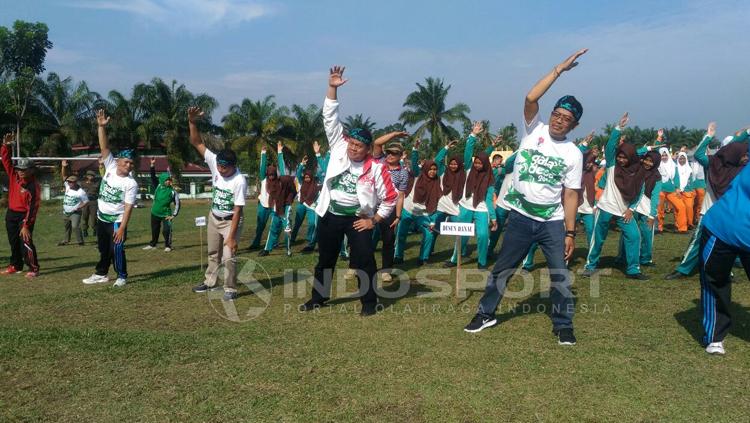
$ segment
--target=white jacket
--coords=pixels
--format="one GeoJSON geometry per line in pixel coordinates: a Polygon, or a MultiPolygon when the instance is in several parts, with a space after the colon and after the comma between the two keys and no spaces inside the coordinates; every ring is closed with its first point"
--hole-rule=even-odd
{"type": "MultiPolygon", "coordinates": [[[[360,206],[360,216],[371,218],[376,213],[382,218],[387,218],[393,212],[398,195],[390,178],[390,174],[385,165],[378,162],[369,154],[365,159],[362,175],[359,177],[356,188],[360,206]]],[[[329,144],[330,156],[326,171],[324,182],[318,198],[318,202],[315,212],[322,217],[328,212],[331,196],[331,180],[352,166],[347,153],[348,144],[343,134],[343,126],[339,119],[338,109],[339,101],[326,98],[324,102],[322,113],[325,129],[329,144]]]]}

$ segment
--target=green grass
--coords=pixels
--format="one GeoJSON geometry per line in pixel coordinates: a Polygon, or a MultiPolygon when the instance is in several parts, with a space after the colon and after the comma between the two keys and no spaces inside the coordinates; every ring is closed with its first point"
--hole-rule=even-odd
{"type": "MultiPolygon", "coordinates": [[[[300,314],[293,309],[306,298],[285,298],[284,293],[298,287],[307,297],[308,289],[285,278],[283,268],[312,270],[317,256],[296,254],[289,260],[280,248],[264,259],[243,250],[241,257],[257,259],[273,283],[271,305],[257,318],[238,323],[222,318],[220,304],[189,290],[201,281],[199,237],[192,218],[207,211],[205,203],[186,204],[175,226],[175,252],[141,251],[148,239],[148,209],[135,211],[128,241],[130,284],[121,290],[104,285],[84,286],[80,280],[91,274],[98,255],[93,246],[57,247],[63,225],[58,203],[43,206],[35,234],[43,275],[31,282],[19,275],[0,278],[0,421],[289,421],[421,422],[530,421],[748,421],[750,413],[747,391],[750,380],[750,290],[745,275],[739,271],[733,291],[735,325],[728,339],[726,357],[708,357],[700,346],[699,286],[697,278],[667,283],[660,278],[671,270],[689,238],[670,234],[657,236],[655,258],[659,267],[645,269],[655,279],[647,282],[626,281],[618,268],[601,280],[599,295],[592,298],[589,279],[576,279],[578,312],[575,319],[578,346],[559,348],[551,334],[549,317],[536,307],[548,304],[537,285],[532,296],[502,301],[501,325],[473,336],[461,331],[472,316],[482,289],[469,290],[467,299],[417,297],[415,293],[438,289],[414,284],[404,298],[384,301],[388,309],[371,319],[357,316],[358,301],[343,300],[320,314],[300,314]],[[505,312],[512,305],[519,305],[516,313],[505,312]]],[[[449,253],[450,239],[440,239],[431,268],[436,271],[449,253]]],[[[254,230],[254,208],[250,208],[241,246],[246,247],[254,230]]],[[[605,248],[603,266],[611,265],[618,234],[614,233],[605,248]]],[[[261,304],[256,296],[246,295],[237,300],[238,310],[261,304]]],[[[406,262],[414,263],[418,247],[417,238],[410,239],[406,262]]],[[[521,279],[515,277],[509,288],[521,290],[521,279]]],[[[430,278],[453,283],[453,274],[430,278]]],[[[2,242],[0,256],[8,255],[7,243],[2,242]]],[[[572,268],[583,264],[580,253],[572,268]]],[[[467,269],[475,268],[475,260],[468,260],[467,269]]],[[[539,280],[541,270],[532,273],[539,280]]]]}

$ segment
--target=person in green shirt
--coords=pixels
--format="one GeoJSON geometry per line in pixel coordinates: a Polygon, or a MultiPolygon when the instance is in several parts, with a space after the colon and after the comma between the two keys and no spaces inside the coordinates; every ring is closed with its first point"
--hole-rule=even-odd
{"type": "Polygon", "coordinates": [[[153,192],[153,204],[151,210],[151,230],[152,238],[148,245],[143,248],[145,250],[155,249],[158,242],[161,226],[165,244],[165,252],[172,252],[172,228],[173,220],[179,213],[180,205],[179,194],[173,187],[171,175],[167,172],[162,172],[157,179],[155,168],[156,158],[150,159],[150,175],[153,192]],[[172,203],[176,204],[174,210],[170,209],[172,203]]]}

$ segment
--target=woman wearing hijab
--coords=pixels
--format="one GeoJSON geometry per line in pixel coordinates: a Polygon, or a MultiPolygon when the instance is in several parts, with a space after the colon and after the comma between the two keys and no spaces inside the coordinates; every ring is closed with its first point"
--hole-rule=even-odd
{"type": "Polygon", "coordinates": [[[707,148],[715,139],[716,124],[712,122],[708,127],[707,132],[695,152],[695,159],[703,168],[707,178],[706,193],[703,199],[697,225],[681,261],[675,270],[666,276],[664,280],[673,280],[688,277],[696,270],[699,263],[699,249],[702,232],[702,218],[719,198],[723,195],[731,182],[742,169],[748,161],[748,149],[747,145],[748,131],[742,131],[730,139],[712,156],[707,156],[707,148]]]}
{"type": "Polygon", "coordinates": [[[309,159],[305,156],[297,168],[296,175],[297,181],[300,187],[298,195],[298,203],[295,209],[295,222],[291,234],[291,243],[295,242],[298,232],[301,227],[304,220],[307,219],[307,229],[306,238],[307,244],[302,250],[302,252],[310,252],[314,251],[316,240],[316,234],[317,216],[315,212],[316,201],[320,190],[320,185],[315,177],[315,172],[311,169],[305,168],[309,159]]]}
{"type": "Polygon", "coordinates": [[[686,153],[682,151],[678,153],[677,162],[677,173],[679,176],[680,199],[684,205],[685,211],[686,224],[688,230],[693,228],[694,207],[695,193],[693,185],[694,183],[694,179],[693,172],[686,153]]]}
{"type": "MultiPolygon", "coordinates": [[[[402,263],[407,236],[411,227],[415,225],[422,234],[418,265],[420,266],[427,262],[435,233],[433,229],[434,221],[437,216],[437,206],[442,194],[438,172],[438,165],[433,160],[425,160],[420,169],[417,164],[418,160],[415,160],[416,150],[412,152],[412,168],[414,173],[409,179],[402,210],[402,216],[397,228],[395,252],[395,260],[402,263]]],[[[443,160],[445,155],[444,150],[437,154],[436,159],[443,160]]]]}
{"type": "Polygon", "coordinates": [[[583,276],[592,276],[598,264],[603,245],[608,233],[610,220],[614,217],[624,239],[624,246],[627,265],[626,272],[626,277],[630,279],[645,280],[649,278],[641,273],[639,262],[641,240],[637,224],[634,218],[634,212],[643,193],[643,181],[641,164],[636,153],[636,149],[632,144],[623,143],[618,146],[618,142],[621,132],[629,120],[626,112],[613,131],[606,146],[605,153],[605,159],[607,164],[606,183],[603,193],[596,205],[597,209],[594,218],[594,231],[583,276]]]}
{"type": "Polygon", "coordinates": [[[432,252],[439,232],[440,224],[444,221],[455,221],[459,213],[459,203],[462,196],[466,177],[464,162],[459,156],[451,156],[446,167],[444,159],[450,148],[456,145],[457,141],[450,141],[446,145],[438,154],[435,161],[438,167],[438,175],[441,179],[442,195],[438,202],[436,215],[431,227],[434,232],[434,236],[429,250],[432,252]]]}
{"type": "MultiPolygon", "coordinates": [[[[287,240],[287,246],[289,246],[289,234],[292,230],[289,226],[289,219],[292,205],[297,194],[296,186],[294,181],[294,177],[285,175],[278,178],[278,182],[269,188],[269,204],[270,208],[273,212],[272,221],[265,247],[259,254],[259,256],[267,256],[277,243],[280,234],[283,229],[286,232],[287,240]]],[[[291,251],[287,247],[287,255],[291,256],[291,251]]]]}
{"type": "Polygon", "coordinates": [[[259,176],[261,178],[258,199],[256,230],[255,236],[249,248],[251,250],[260,248],[260,244],[268,219],[272,215],[272,211],[269,205],[269,184],[278,184],[278,175],[283,174],[284,165],[282,153],[278,154],[278,171],[276,166],[268,165],[268,155],[265,146],[263,146],[261,152],[259,176]]]}
{"type": "Polygon", "coordinates": [[[593,150],[588,150],[583,155],[582,188],[579,201],[578,216],[583,223],[586,234],[587,245],[590,246],[593,233],[594,224],[594,209],[596,201],[595,197],[596,193],[596,175],[600,168],[596,165],[597,159],[597,153],[593,150]]]}
{"type": "MultiPolygon", "coordinates": [[[[652,255],[653,248],[654,224],[657,214],[657,209],[661,187],[661,176],[658,170],[661,160],[661,155],[656,151],[648,151],[641,160],[642,174],[644,185],[644,191],[634,213],[634,217],[637,223],[641,238],[640,251],[640,266],[654,266],[652,255]]],[[[624,258],[623,237],[621,241],[618,256],[622,262],[624,258]]]]}
{"type": "Polygon", "coordinates": [[[662,146],[659,150],[661,157],[659,169],[662,181],[662,189],[658,209],[658,218],[659,224],[658,231],[662,233],[663,229],[665,210],[667,202],[674,208],[675,224],[678,232],[682,233],[686,233],[687,229],[687,218],[684,201],[680,198],[680,176],[677,170],[677,165],[671,157],[668,149],[662,146]]]}
{"type": "MultiPolygon", "coordinates": [[[[494,184],[491,165],[487,154],[482,151],[475,158],[471,159],[476,141],[476,136],[483,130],[480,122],[474,124],[472,133],[467,140],[464,153],[465,169],[468,173],[463,191],[463,195],[459,202],[459,214],[456,222],[467,223],[475,223],[478,257],[478,268],[483,269],[487,268],[487,256],[489,240],[489,229],[495,230],[497,226],[496,216],[493,202],[494,198],[494,184]]],[[[456,265],[457,259],[457,249],[456,246],[450,260],[445,262],[445,267],[452,267],[456,265]]],[[[464,252],[468,244],[468,237],[461,237],[461,247],[464,252]]]]}

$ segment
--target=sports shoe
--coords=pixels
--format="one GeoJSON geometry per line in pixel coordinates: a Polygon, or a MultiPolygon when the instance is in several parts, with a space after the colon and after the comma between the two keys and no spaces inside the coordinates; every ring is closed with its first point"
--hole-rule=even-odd
{"type": "Polygon", "coordinates": [[[581,276],[586,277],[590,277],[597,271],[594,269],[584,269],[582,273],[581,272],[581,276]]]}
{"type": "Polygon", "coordinates": [[[496,318],[489,318],[478,314],[474,316],[474,317],[469,324],[465,326],[464,331],[470,333],[476,333],[493,326],[497,324],[496,318]]]}
{"type": "Polygon", "coordinates": [[[127,283],[125,278],[118,277],[113,285],[113,287],[122,287],[126,285],[126,283],[127,283]]]}
{"type": "Polygon", "coordinates": [[[706,352],[710,354],[723,355],[725,354],[725,350],[723,344],[723,342],[714,342],[709,344],[706,348],[706,352]]]}
{"type": "Polygon", "coordinates": [[[558,344],[560,345],[569,346],[576,345],[576,339],[574,335],[574,332],[572,328],[565,328],[557,331],[553,331],[558,338],[558,344]]]}
{"type": "Polygon", "coordinates": [[[144,250],[148,250],[155,249],[155,246],[148,245],[142,248],[144,250]]]}
{"type": "Polygon", "coordinates": [[[13,274],[18,272],[20,271],[13,266],[14,265],[9,265],[6,269],[1,272],[0,273],[0,274],[7,275],[13,274]]]}
{"type": "Polygon", "coordinates": [[[171,252],[172,250],[172,248],[170,247],[165,247],[164,252],[171,252]]]}
{"type": "Polygon", "coordinates": [[[626,278],[630,279],[639,280],[646,281],[644,280],[649,280],[649,277],[646,275],[642,273],[637,273],[635,274],[626,274],[626,278]]]}
{"type": "Polygon", "coordinates": [[[688,276],[676,271],[674,271],[664,277],[664,280],[674,280],[686,278],[688,276]]]}
{"type": "Polygon", "coordinates": [[[261,250],[258,254],[259,258],[260,257],[268,256],[269,255],[269,251],[265,250],[261,250]]]}
{"type": "Polygon", "coordinates": [[[208,286],[204,283],[201,284],[196,286],[191,289],[195,293],[202,293],[210,291],[215,291],[223,288],[216,286],[210,287],[208,286]]]}
{"type": "Polygon", "coordinates": [[[222,298],[223,301],[234,301],[238,296],[237,292],[232,291],[229,291],[225,292],[222,298]]]}
{"type": "Polygon", "coordinates": [[[65,241],[61,241],[57,243],[57,246],[64,246],[69,244],[69,242],[65,241]]]}
{"type": "Polygon", "coordinates": [[[31,271],[25,274],[25,277],[31,279],[37,277],[39,274],[39,272],[35,272],[31,271]]]}
{"type": "Polygon", "coordinates": [[[311,311],[318,309],[319,309],[325,305],[326,300],[316,301],[312,299],[304,303],[304,304],[299,304],[298,309],[300,312],[311,311]]]}
{"type": "Polygon", "coordinates": [[[392,282],[392,277],[390,273],[385,272],[381,274],[381,278],[382,282],[392,282]]]}
{"type": "Polygon", "coordinates": [[[448,260],[443,263],[443,267],[450,268],[458,266],[456,265],[458,264],[451,261],[452,260],[448,260]]]}
{"type": "Polygon", "coordinates": [[[89,284],[106,283],[110,280],[108,278],[106,275],[101,275],[93,274],[88,278],[84,279],[81,281],[85,284],[89,284]]]}
{"type": "Polygon", "coordinates": [[[313,252],[314,250],[314,246],[309,245],[305,247],[301,250],[302,253],[306,253],[313,252]]]}
{"type": "Polygon", "coordinates": [[[377,303],[374,303],[370,304],[363,304],[361,309],[360,316],[365,317],[375,315],[377,310],[377,303]]]}

